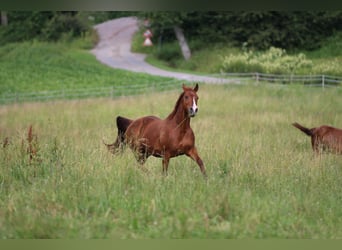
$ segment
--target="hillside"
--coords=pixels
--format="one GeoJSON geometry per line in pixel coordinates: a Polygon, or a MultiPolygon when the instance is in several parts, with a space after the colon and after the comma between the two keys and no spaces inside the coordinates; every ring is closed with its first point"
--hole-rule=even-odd
{"type": "Polygon", "coordinates": [[[10,93],[55,90],[100,87],[117,86],[129,84],[147,84],[155,82],[159,82],[167,80],[167,78],[152,76],[141,73],[131,73],[127,71],[117,69],[113,69],[99,63],[95,58],[88,50],[82,49],[75,45],[68,43],[25,42],[21,43],[10,44],[0,47],[0,94],[10,93]]]}

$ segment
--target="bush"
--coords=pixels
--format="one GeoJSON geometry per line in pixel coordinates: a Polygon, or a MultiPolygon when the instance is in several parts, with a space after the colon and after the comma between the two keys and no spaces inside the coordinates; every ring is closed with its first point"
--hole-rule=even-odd
{"type": "Polygon", "coordinates": [[[42,11],[44,12],[35,11],[31,12],[27,11],[13,11],[8,13],[9,22],[7,26],[0,26],[0,45],[3,45],[7,43],[37,40],[42,41],[57,41],[61,39],[65,41],[69,41],[73,38],[80,37],[91,30],[90,22],[84,16],[80,15],[76,12],[64,12],[42,11]]]}
{"type": "Polygon", "coordinates": [[[315,64],[315,66],[313,68],[313,72],[317,72],[317,74],[334,75],[338,76],[342,75],[341,63],[340,59],[331,59],[328,61],[323,62],[325,63],[321,63],[315,64]]]}
{"type": "Polygon", "coordinates": [[[45,26],[42,31],[43,31],[43,40],[54,41],[56,41],[62,38],[65,40],[68,40],[74,37],[78,37],[85,33],[85,32],[89,30],[88,25],[79,18],[77,16],[71,15],[56,15],[48,22],[47,22],[45,26]]]}
{"type": "Polygon", "coordinates": [[[270,47],[270,49],[264,52],[257,52],[249,50],[245,50],[242,54],[234,55],[231,54],[227,56],[223,57],[223,60],[221,68],[221,72],[258,72],[262,73],[285,74],[289,73],[291,74],[295,73],[304,68],[308,68],[312,67],[312,62],[309,60],[307,60],[304,54],[300,53],[296,55],[287,55],[285,50],[280,48],[270,47]]]}
{"type": "Polygon", "coordinates": [[[154,54],[157,59],[168,62],[171,66],[174,64],[173,62],[178,59],[182,57],[180,49],[178,43],[174,42],[176,43],[170,43],[161,45],[161,47],[154,50],[154,54]]]}

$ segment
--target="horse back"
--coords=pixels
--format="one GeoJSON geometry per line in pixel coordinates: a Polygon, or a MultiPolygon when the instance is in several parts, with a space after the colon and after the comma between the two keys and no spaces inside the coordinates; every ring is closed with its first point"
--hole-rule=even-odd
{"type": "Polygon", "coordinates": [[[151,124],[152,123],[156,121],[161,121],[161,119],[155,116],[146,116],[137,119],[131,122],[127,129],[126,134],[126,136],[131,137],[140,138],[144,132],[151,124]]]}

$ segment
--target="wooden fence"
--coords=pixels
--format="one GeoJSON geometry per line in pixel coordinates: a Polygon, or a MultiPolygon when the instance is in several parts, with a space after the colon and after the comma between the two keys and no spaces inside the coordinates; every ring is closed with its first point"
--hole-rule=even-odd
{"type": "Polygon", "coordinates": [[[218,77],[222,77],[231,79],[235,79],[241,83],[249,82],[253,82],[253,81],[257,83],[262,82],[274,83],[283,84],[302,84],[310,86],[319,86],[324,88],[327,87],[338,86],[342,86],[342,77],[337,76],[323,75],[292,75],[270,74],[261,73],[255,72],[257,73],[227,73],[214,76],[218,77]]]}
{"type": "MultiPolygon", "coordinates": [[[[43,101],[65,99],[76,99],[100,97],[106,97],[113,98],[123,96],[128,96],[152,92],[171,90],[178,89],[183,81],[174,79],[170,81],[146,84],[127,84],[116,86],[93,88],[71,89],[61,90],[45,91],[25,93],[4,93],[0,94],[0,104],[17,103],[35,101],[43,101]]],[[[217,77],[217,84],[228,84],[226,79],[230,79],[229,84],[267,83],[278,84],[303,84],[307,86],[316,86],[324,88],[331,87],[338,87],[342,86],[342,77],[326,75],[282,75],[258,73],[227,73],[221,74],[210,75],[210,77],[217,77]]]]}

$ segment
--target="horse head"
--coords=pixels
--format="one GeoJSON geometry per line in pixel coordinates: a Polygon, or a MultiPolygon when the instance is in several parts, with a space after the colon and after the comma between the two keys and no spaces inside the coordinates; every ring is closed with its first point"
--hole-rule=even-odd
{"type": "Polygon", "coordinates": [[[182,89],[183,87],[183,97],[182,104],[184,109],[187,113],[189,117],[193,117],[197,114],[198,110],[198,106],[197,105],[198,99],[197,92],[199,88],[198,83],[194,88],[188,87],[187,87],[183,84],[182,89]]]}

